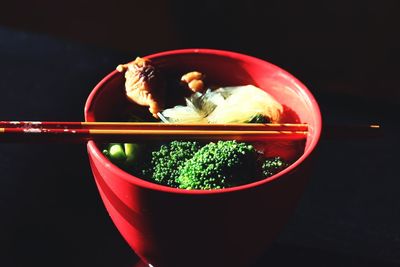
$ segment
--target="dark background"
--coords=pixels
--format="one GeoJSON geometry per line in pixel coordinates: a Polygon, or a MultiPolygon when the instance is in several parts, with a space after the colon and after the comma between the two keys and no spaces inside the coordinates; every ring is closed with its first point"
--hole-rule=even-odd
{"type": "MultiPolygon", "coordinates": [[[[289,71],[306,84],[320,103],[325,124],[380,123],[385,127],[385,135],[379,138],[323,139],[318,149],[315,172],[293,217],[280,237],[258,262],[257,266],[290,266],[296,265],[322,266],[400,266],[400,183],[397,169],[400,144],[397,137],[400,100],[398,56],[400,30],[400,1],[250,1],[138,1],[0,1],[0,120],[57,120],[76,121],[83,120],[83,106],[87,96],[96,83],[119,63],[129,61],[138,56],[176,48],[203,47],[237,51],[265,59],[289,71]]],[[[97,193],[89,168],[84,145],[40,145],[0,144],[0,266],[134,266],[137,260],[112,224],[97,193]]]]}
{"type": "Polygon", "coordinates": [[[14,0],[16,1],[2,1],[0,11],[0,24],[24,30],[39,32],[67,39],[71,39],[132,53],[132,57],[176,48],[199,47],[218,48],[242,52],[266,59],[290,71],[315,90],[382,99],[400,104],[400,96],[397,81],[400,19],[398,15],[400,3],[396,0],[367,0],[303,1],[287,0],[263,1],[257,0],[235,1],[221,1],[207,0],[190,2],[181,0],[128,1],[124,0],[105,1],[101,0],[68,1],[35,0],[29,1],[14,0]]]}

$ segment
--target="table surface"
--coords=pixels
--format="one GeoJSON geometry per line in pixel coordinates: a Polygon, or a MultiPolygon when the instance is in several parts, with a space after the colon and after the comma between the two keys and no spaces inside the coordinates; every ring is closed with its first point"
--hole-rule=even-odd
{"type": "MultiPolygon", "coordinates": [[[[400,184],[398,172],[394,172],[400,148],[400,142],[395,133],[398,107],[362,98],[345,98],[339,94],[327,94],[312,91],[320,103],[325,124],[378,122],[387,127],[384,137],[369,139],[359,138],[322,140],[316,152],[315,171],[295,213],[279,238],[265,253],[255,266],[289,266],[306,264],[312,266],[400,266],[400,184]]],[[[115,229],[100,200],[89,166],[84,145],[46,145],[0,144],[0,266],[111,266],[116,267],[135,266],[138,259],[115,229]]],[[[0,120],[83,121],[83,107],[87,96],[98,81],[118,64],[134,59],[137,55],[52,38],[47,36],[0,28],[0,120]]]]}

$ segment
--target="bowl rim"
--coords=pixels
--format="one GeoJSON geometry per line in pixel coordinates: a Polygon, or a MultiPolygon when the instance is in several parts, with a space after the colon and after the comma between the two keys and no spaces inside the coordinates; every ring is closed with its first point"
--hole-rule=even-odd
{"type": "MultiPolygon", "coordinates": [[[[267,178],[254,182],[238,186],[220,189],[202,190],[190,190],[170,187],[150,182],[132,175],[116,166],[107,158],[103,154],[94,141],[88,141],[87,146],[88,153],[109,169],[109,171],[122,178],[128,182],[137,186],[153,190],[167,193],[180,194],[207,195],[212,194],[220,194],[234,192],[257,187],[261,185],[275,181],[297,168],[309,157],[315,149],[320,139],[322,128],[322,118],[319,106],[316,100],[312,94],[304,84],[291,74],[283,69],[267,61],[251,56],[235,52],[224,50],[197,48],[191,48],[187,49],[179,49],[156,53],[143,57],[151,59],[168,56],[191,54],[202,54],[219,56],[231,58],[247,62],[266,64],[272,68],[290,77],[306,97],[307,97],[315,117],[314,137],[309,145],[298,159],[287,168],[276,174],[267,178]]],[[[89,95],[86,101],[84,111],[85,121],[92,121],[90,109],[98,94],[102,87],[113,79],[117,78],[120,73],[114,70],[103,78],[94,88],[89,95]]]]}

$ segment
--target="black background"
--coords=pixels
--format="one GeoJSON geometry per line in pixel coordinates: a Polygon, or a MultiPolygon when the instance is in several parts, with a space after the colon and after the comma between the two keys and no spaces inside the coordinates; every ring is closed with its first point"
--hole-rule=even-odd
{"type": "MultiPolygon", "coordinates": [[[[205,1],[189,4],[183,1],[158,1],[146,3],[121,1],[111,3],[88,1],[83,3],[39,1],[16,1],[2,5],[0,13],[0,120],[52,120],[83,121],[83,107],[87,96],[96,83],[119,63],[128,61],[137,56],[169,49],[189,47],[205,47],[232,50],[263,58],[291,72],[306,84],[320,103],[325,124],[380,123],[386,128],[384,137],[370,139],[360,138],[322,140],[316,154],[315,172],[294,215],[280,237],[255,266],[292,266],[296,264],[314,266],[400,266],[400,185],[397,167],[400,144],[397,132],[399,99],[397,52],[399,45],[399,1],[286,1],[247,1],[243,2],[205,1]]],[[[134,266],[138,260],[114,227],[101,202],[91,175],[84,145],[42,145],[0,144],[0,266],[134,266]]]]}

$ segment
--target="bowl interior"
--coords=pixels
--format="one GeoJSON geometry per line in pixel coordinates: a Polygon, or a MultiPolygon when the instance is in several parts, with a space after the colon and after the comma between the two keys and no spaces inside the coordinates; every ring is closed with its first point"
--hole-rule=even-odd
{"type": "MultiPolygon", "coordinates": [[[[303,84],[290,74],[278,67],[265,61],[252,57],[236,53],[224,51],[203,49],[187,49],[160,53],[148,56],[161,71],[167,75],[183,74],[190,71],[196,70],[206,74],[208,83],[220,86],[229,86],[253,84],[269,93],[279,102],[283,105],[285,109],[283,122],[307,123],[309,127],[309,133],[300,156],[294,165],[301,163],[313,150],[319,140],[321,129],[321,117],[318,105],[311,93],[303,84]]],[[[85,117],[87,121],[102,121],[119,120],[119,115],[129,109],[142,117],[151,119],[147,108],[132,104],[125,98],[124,83],[124,75],[115,71],[104,78],[95,88],[88,99],[85,108],[85,117]]]]}

